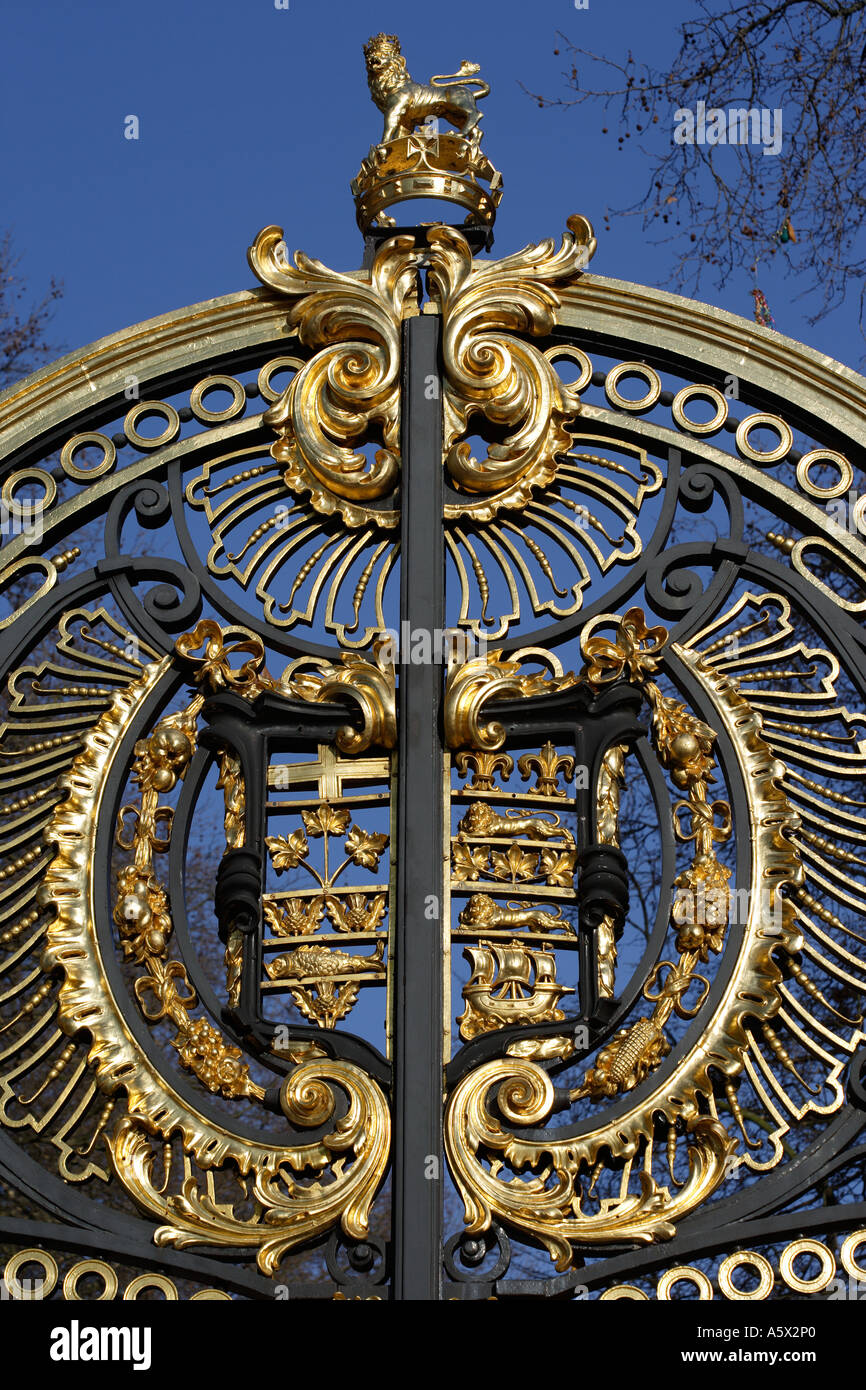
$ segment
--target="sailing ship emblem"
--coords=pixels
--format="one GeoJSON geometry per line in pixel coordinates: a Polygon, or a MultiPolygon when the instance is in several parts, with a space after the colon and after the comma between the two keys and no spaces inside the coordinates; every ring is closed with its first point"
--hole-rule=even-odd
{"type": "Polygon", "coordinates": [[[550,951],[532,949],[515,938],[504,944],[482,939],[477,945],[465,947],[464,955],[472,967],[471,978],[462,991],[467,1007],[459,1019],[461,1036],[466,1039],[509,1025],[560,1021],[566,1016],[557,1006],[562,995],[575,992],[570,988],[557,982],[555,955],[550,951]]]}

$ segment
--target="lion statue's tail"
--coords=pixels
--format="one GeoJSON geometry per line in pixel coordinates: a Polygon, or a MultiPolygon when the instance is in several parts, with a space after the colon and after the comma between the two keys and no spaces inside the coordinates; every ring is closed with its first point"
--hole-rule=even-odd
{"type": "Polygon", "coordinates": [[[480,65],[464,60],[459,71],[450,75],[435,75],[431,77],[430,84],[434,86],[443,86],[455,83],[477,86],[476,101],[486,97],[490,92],[490,86],[482,79],[473,75],[480,71],[480,65]]]}

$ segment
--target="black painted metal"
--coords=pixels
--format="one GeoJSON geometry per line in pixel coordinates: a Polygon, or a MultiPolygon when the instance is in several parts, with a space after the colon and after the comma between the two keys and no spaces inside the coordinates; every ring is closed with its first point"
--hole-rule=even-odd
{"type": "MultiPolygon", "coordinates": [[[[360,1066],[386,1087],[394,1080],[393,1216],[391,1250],[376,1237],[356,1245],[335,1234],[319,1243],[331,1279],[290,1285],[292,1298],[330,1298],[339,1286],[361,1297],[379,1296],[390,1274],[393,1300],[504,1297],[572,1298],[578,1284],[595,1289],[687,1259],[805,1232],[840,1231],[866,1221],[863,1203],[790,1209],[832,1175],[866,1164],[866,1145],[856,1143],[866,1123],[863,1049],[848,1067],[847,1104],[808,1147],[763,1179],[692,1213],[669,1242],[639,1252],[622,1245],[575,1253],[596,1263],[547,1279],[511,1278],[512,1240],[496,1223],[482,1238],[450,1235],[443,1244],[441,1171],[443,1075],[442,1035],[444,762],[440,722],[442,666],[412,666],[404,649],[400,668],[397,831],[398,852],[394,955],[393,1066],[360,1037],[299,1025],[291,1031],[360,1066]]],[[[667,462],[667,486],[659,518],[639,563],[579,614],[531,633],[532,642],[553,648],[573,639],[596,612],[620,610],[643,589],[657,616],[675,623],[670,644],[693,636],[742,580],[788,593],[805,619],[844,647],[851,676],[866,691],[866,629],[782,561],[749,549],[743,538],[743,486],[693,453],[687,438],[620,413],[592,424],[592,432],[641,443],[667,462]],[[728,512],[728,535],[676,544],[671,534],[677,508],[700,514],[718,497],[728,512]]],[[[183,468],[177,459],[153,456],[132,463],[129,483],[113,492],[105,517],[105,555],[92,569],[53,587],[0,636],[0,666],[10,670],[47,635],[64,611],[111,594],[129,626],[162,653],[172,653],[175,633],[195,623],[203,604],[262,633],[260,618],[235,606],[208,574],[184,519],[183,468]],[[156,531],[173,522],[185,563],[154,553],[127,554],[121,534],[133,510],[139,525],[156,531]]],[[[253,708],[229,695],[208,701],[203,751],[180,796],[175,823],[183,844],[210,748],[229,741],[243,757],[251,822],[249,844],[225,859],[216,894],[222,932],[241,924],[249,938],[240,1008],[219,1016],[217,996],[197,974],[181,913],[183,853],[172,852],[171,883],[178,940],[204,1007],[280,1076],[288,1064],[270,1051],[258,1007],[264,778],[269,746],[332,739],[337,727],[356,718],[352,707],[296,705],[266,697],[253,708]]],[[[425,314],[404,325],[401,619],[426,630],[445,627],[439,318],[425,314]]],[[[152,1224],[71,1187],[0,1132],[0,1179],[49,1215],[50,1221],[7,1220],[0,1228],[13,1240],[109,1256],[222,1285],[245,1297],[272,1297],[273,1285],[240,1265],[238,1250],[200,1256],[152,1246],[152,1224]]],[[[673,879],[675,859],[662,774],[640,735],[636,705],[607,692],[592,718],[574,692],[497,707],[510,739],[565,735],[596,778],[603,749],[618,738],[632,739],[659,806],[665,885],[673,879]]],[[[645,958],[616,1002],[594,998],[594,927],[601,912],[623,910],[624,865],[611,848],[596,844],[589,800],[578,804],[583,849],[579,889],[582,941],[580,1012],[570,1022],[587,1021],[591,1051],[626,1017],[667,928],[671,894],[664,888],[645,958]]],[[[153,692],[137,729],[129,731],[107,791],[96,870],[103,885],[98,927],[112,989],[126,989],[110,933],[111,837],[134,742],[178,688],[176,670],[153,692]]],[[[737,881],[748,881],[747,811],[731,742],[720,734],[718,749],[738,828],[737,881]]],[[[35,437],[13,463],[36,462],[74,429],[96,428],[126,406],[118,399],[72,417],[51,436],[35,437]]],[[[521,1033],[516,1027],[478,1038],[461,1049],[446,1071],[449,1086],[521,1033]]],[[[199,378],[200,364],[149,381],[148,394],[156,397],[199,378]]],[[[702,691],[669,650],[666,669],[697,711],[702,691]]],[[[331,653],[331,649],[277,631],[264,633],[279,651],[331,653]]],[[[178,1071],[172,1084],[215,1121],[221,1117],[215,1102],[194,1093],[189,1078],[178,1071]]],[[[212,360],[211,371],[259,364],[259,349],[212,360]]],[[[107,509],[104,499],[83,497],[73,524],[80,527],[107,509]]],[[[804,427],[855,458],[850,441],[837,440],[819,421],[803,416],[804,427]]],[[[661,368],[691,367],[685,359],[644,349],[644,359],[661,368]]],[[[145,1052],[154,1047],[149,1030],[133,1011],[129,1023],[145,1052]]],[[[222,447],[217,430],[195,447],[197,462],[222,447]]],[[[668,1066],[699,1037],[698,1022],[672,1052],[668,1066]]],[[[621,340],[596,337],[587,348],[618,353],[621,340]]],[[[776,403],[753,387],[747,403],[770,408],[776,403]]],[[[608,1118],[640,1099],[636,1092],[608,1108],[608,1118]]],[[[502,641],[507,651],[527,644],[525,630],[502,641]]],[[[711,1001],[727,985],[727,965],[715,976],[711,1001]]],[[[563,1031],[558,1023],[532,1028],[534,1037],[563,1031]]],[[[789,502],[780,503],[780,521],[797,523],[789,502]]],[[[368,256],[394,229],[368,237],[368,256]]],[[[583,342],[579,333],[557,333],[551,341],[583,342]]],[[[271,437],[251,428],[244,442],[271,437]]],[[[556,1130],[579,1137],[586,1125],[556,1130]]]]}
{"type": "MultiPolygon", "coordinates": [[[[399,1300],[435,1300],[441,1297],[442,1147],[443,877],[443,757],[440,727],[442,672],[441,664],[412,664],[408,643],[401,643],[399,673],[399,716],[397,824],[398,844],[393,1034],[394,1058],[393,1298],[399,1300]]],[[[444,626],[444,554],[441,528],[442,490],[439,318],[421,315],[404,324],[404,382],[402,447],[401,622],[440,631],[444,626]]]]}
{"type": "MultiPolygon", "coordinates": [[[[233,693],[222,691],[206,700],[201,713],[207,726],[199,739],[204,748],[230,747],[240,759],[245,784],[245,846],[227,851],[219,865],[214,899],[220,939],[224,944],[233,928],[241,931],[244,937],[240,997],[237,1007],[224,1006],[219,1019],[246,1045],[283,1074],[290,1068],[270,1049],[276,1025],[263,1017],[261,994],[262,956],[262,897],[264,890],[267,772],[272,755],[333,741],[339,727],[359,722],[358,707],[331,703],[313,704],[266,691],[252,704],[233,693]]],[[[292,1024],[291,1036],[300,1040],[313,1040],[328,1053],[359,1064],[385,1086],[390,1082],[390,1066],[378,1051],[363,1039],[345,1031],[324,1030],[312,1025],[292,1024]]]]}
{"type": "MultiPolygon", "coordinates": [[[[496,702],[496,718],[506,731],[505,748],[515,739],[539,743],[556,738],[574,750],[576,764],[588,773],[577,781],[574,803],[578,851],[578,920],[580,935],[579,1011],[562,1021],[532,1025],[533,1038],[562,1033],[564,1027],[585,1029],[586,1043],[576,1048],[576,1058],[595,1049],[611,1029],[611,1018],[617,1012],[615,1002],[597,997],[597,928],[607,912],[620,928],[628,908],[628,882],[624,855],[612,846],[597,843],[595,790],[605,752],[618,743],[635,744],[646,732],[639,716],[643,700],[640,689],[619,681],[595,696],[583,685],[533,698],[496,702]]],[[[526,1032],[521,1024],[483,1034],[462,1046],[445,1069],[449,1089],[472,1068],[503,1054],[509,1042],[526,1032]]]]}
{"type": "MultiPolygon", "coordinates": [[[[215,582],[190,532],[185,497],[185,488],[187,479],[180,460],[175,460],[168,466],[166,484],[171,503],[170,518],[188,569],[198,582],[214,610],[229,622],[257,633],[268,647],[291,656],[307,654],[333,660],[336,653],[333,646],[314,641],[294,630],[288,633],[278,627],[263,620],[253,607],[244,607],[232,599],[225,587],[215,582]]],[[[194,450],[196,459],[201,465],[210,457],[225,449],[225,442],[218,439],[218,431],[213,431],[211,439],[206,435],[201,436],[201,445],[194,450]]],[[[267,453],[271,440],[270,433],[264,425],[261,429],[261,453],[267,453]]],[[[394,497],[379,503],[383,511],[393,509],[394,497]]],[[[247,445],[258,441],[258,434],[245,436],[247,445]]],[[[187,469],[191,455],[187,455],[185,462],[187,469]]]]}
{"type": "MultiPolygon", "coordinates": [[[[365,235],[364,242],[365,246],[363,262],[363,268],[369,270],[372,266],[377,252],[384,242],[396,236],[412,236],[423,243],[426,239],[426,229],[415,224],[404,226],[397,226],[378,228],[370,228],[365,235]]],[[[488,251],[493,247],[494,237],[492,227],[479,224],[461,223],[456,228],[467,241],[474,255],[478,255],[482,251],[488,251]]]]}

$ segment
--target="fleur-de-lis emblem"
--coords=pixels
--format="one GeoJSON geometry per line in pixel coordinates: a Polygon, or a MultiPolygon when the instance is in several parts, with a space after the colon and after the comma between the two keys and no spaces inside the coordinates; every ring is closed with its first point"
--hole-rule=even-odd
{"type": "Polygon", "coordinates": [[[460,752],[456,756],[456,767],[462,777],[472,770],[472,780],[466,785],[466,790],[494,790],[495,776],[498,767],[504,781],[510,776],[514,768],[514,759],[506,752],[486,752],[474,749],[460,752]]]}
{"type": "Polygon", "coordinates": [[[563,797],[567,794],[565,788],[559,785],[560,772],[567,782],[574,778],[575,760],[572,755],[558,754],[553,743],[548,740],[538,753],[525,754],[520,757],[517,764],[522,780],[527,781],[535,768],[537,781],[531,790],[535,794],[563,797]]]}

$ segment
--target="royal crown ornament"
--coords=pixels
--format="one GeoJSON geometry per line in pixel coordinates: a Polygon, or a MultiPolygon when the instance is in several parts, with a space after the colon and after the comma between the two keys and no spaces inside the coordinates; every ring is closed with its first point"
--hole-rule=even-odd
{"type": "Polygon", "coordinates": [[[479,65],[464,60],[456,74],[433,76],[428,84],[412,81],[397,36],[380,33],[369,40],[364,49],[370,93],[384,116],[383,138],[371,148],[352,184],[358,224],[364,234],[371,226],[392,227],[397,221],[384,210],[395,204],[417,198],[440,198],[467,209],[466,223],[491,227],[502,195],[502,177],[480,150],[480,113],[477,103],[490,93],[489,85],[477,76],[479,65]],[[439,117],[455,127],[457,134],[439,132],[439,117]]]}

